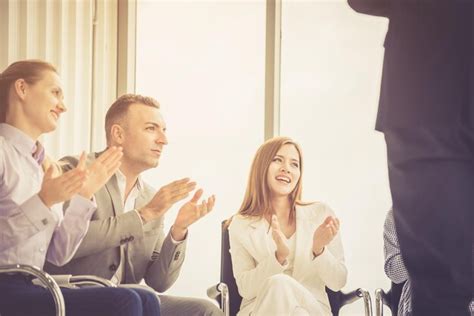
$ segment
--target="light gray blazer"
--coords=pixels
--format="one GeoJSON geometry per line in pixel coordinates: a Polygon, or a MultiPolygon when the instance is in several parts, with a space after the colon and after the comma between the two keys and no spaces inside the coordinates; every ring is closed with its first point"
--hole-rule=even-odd
{"type": "MultiPolygon", "coordinates": [[[[60,267],[47,263],[44,268],[48,273],[81,275],[86,274],[99,276],[110,280],[119,266],[121,254],[124,253],[123,263],[125,267],[125,284],[138,284],[143,278],[148,286],[159,292],[164,292],[175,282],[179,274],[185,255],[186,240],[178,244],[174,244],[169,233],[165,236],[164,231],[163,217],[155,221],[149,222],[143,225],[139,216],[135,211],[124,212],[116,177],[114,174],[106,185],[95,194],[97,209],[92,217],[88,231],[72,260],[64,266],[60,267]],[[128,247],[124,247],[126,243],[128,247]]],[[[136,209],[144,206],[154,196],[155,192],[149,185],[145,184],[142,188],[135,204],[136,209]]],[[[66,157],[61,160],[64,164],[63,169],[68,170],[77,165],[78,161],[77,157],[66,157]]],[[[88,156],[87,161],[89,163],[98,157],[99,153],[93,153],[88,156]]]]}

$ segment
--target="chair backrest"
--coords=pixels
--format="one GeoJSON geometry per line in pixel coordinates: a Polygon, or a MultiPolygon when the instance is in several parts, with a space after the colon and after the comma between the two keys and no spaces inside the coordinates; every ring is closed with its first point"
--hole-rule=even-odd
{"type": "Polygon", "coordinates": [[[226,226],[227,221],[222,221],[221,238],[221,268],[220,281],[224,283],[228,286],[229,295],[230,299],[229,303],[229,315],[233,316],[236,315],[240,308],[242,298],[239,293],[234,276],[230,252],[229,234],[227,224],[226,226]]]}
{"type": "Polygon", "coordinates": [[[387,301],[387,305],[390,309],[392,313],[392,315],[398,315],[398,307],[403,287],[405,283],[405,282],[398,284],[397,284],[393,282],[392,281],[390,290],[387,293],[386,297],[387,301]]]}
{"type": "Polygon", "coordinates": [[[341,291],[335,292],[326,287],[326,292],[328,296],[331,308],[331,313],[332,311],[333,316],[337,316],[339,315],[339,311],[344,304],[344,296],[342,292],[341,291]]]}
{"type": "MultiPolygon", "coordinates": [[[[228,288],[230,300],[229,309],[229,315],[233,316],[236,315],[240,308],[242,298],[239,293],[234,276],[230,252],[229,234],[227,220],[222,222],[221,231],[221,270],[220,281],[226,284],[228,288]]],[[[337,316],[341,307],[343,306],[346,299],[344,295],[341,291],[335,292],[327,288],[326,289],[331,307],[332,312],[334,316],[337,316]]]]}

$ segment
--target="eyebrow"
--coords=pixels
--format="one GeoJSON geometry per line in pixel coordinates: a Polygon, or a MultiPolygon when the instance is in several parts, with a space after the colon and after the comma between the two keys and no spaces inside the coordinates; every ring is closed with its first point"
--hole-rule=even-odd
{"type": "MultiPolygon", "coordinates": [[[[299,163],[299,160],[292,158],[291,160],[295,162],[299,163]]],[[[277,155],[274,157],[285,158],[281,155],[277,155]]]]}
{"type": "MultiPolygon", "coordinates": [[[[154,122],[145,122],[146,125],[149,124],[154,126],[158,128],[162,128],[161,127],[158,123],[154,122]]],[[[163,127],[163,130],[166,131],[166,127],[163,127]]]]}

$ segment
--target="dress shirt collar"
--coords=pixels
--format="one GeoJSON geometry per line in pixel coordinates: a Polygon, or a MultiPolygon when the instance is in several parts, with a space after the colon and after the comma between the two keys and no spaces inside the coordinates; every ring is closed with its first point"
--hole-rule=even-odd
{"type": "Polygon", "coordinates": [[[23,155],[27,156],[32,157],[32,155],[36,150],[36,141],[19,129],[11,125],[4,123],[0,123],[0,136],[3,136],[7,142],[8,142],[13,146],[23,155]]]}
{"type": "MultiPolygon", "coordinates": [[[[126,178],[124,174],[119,170],[116,173],[117,185],[118,183],[119,191],[120,192],[124,205],[125,205],[127,201],[124,201],[126,182],[126,178]]],[[[130,193],[127,200],[131,198],[134,200],[138,195],[139,191],[140,193],[143,187],[143,183],[142,180],[140,176],[138,176],[137,180],[130,193]]]]}
{"type": "MultiPolygon", "coordinates": [[[[124,174],[119,169],[116,173],[118,183],[123,184],[124,188],[126,183],[126,178],[124,174]]],[[[143,187],[143,182],[140,175],[139,175],[137,179],[137,181],[134,186],[135,187],[136,187],[140,192],[143,187]]]]}

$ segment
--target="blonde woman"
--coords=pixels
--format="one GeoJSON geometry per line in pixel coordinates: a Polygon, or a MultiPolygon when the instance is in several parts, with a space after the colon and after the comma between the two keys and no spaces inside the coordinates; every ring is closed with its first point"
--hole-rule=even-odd
{"type": "Polygon", "coordinates": [[[338,291],[345,285],[347,276],[339,230],[339,221],[331,209],[323,203],[305,203],[301,202],[302,180],[302,153],[299,145],[288,137],[278,137],[265,142],[258,150],[252,164],[245,197],[237,215],[233,217],[229,227],[231,252],[234,274],[240,294],[243,298],[239,315],[331,315],[330,306],[325,287],[338,291]]]}
{"type": "MultiPolygon", "coordinates": [[[[58,265],[64,265],[72,258],[88,229],[90,219],[96,208],[92,195],[102,187],[120,166],[122,151],[119,147],[111,147],[89,166],[85,166],[85,155],[81,157],[78,167],[61,175],[56,164],[45,158],[45,151],[37,139],[43,134],[55,130],[59,119],[66,110],[63,100],[62,84],[54,65],[38,60],[26,60],[13,63],[0,74],[0,265],[15,264],[27,264],[42,268],[46,260],[58,265]],[[71,201],[63,216],[62,202],[71,201]]],[[[67,315],[128,316],[159,315],[159,303],[154,293],[143,290],[116,288],[62,289],[67,315]]],[[[3,274],[0,278],[0,314],[4,316],[19,315],[54,315],[54,304],[52,297],[47,290],[32,283],[30,279],[18,274],[9,275],[3,274]]]]}

